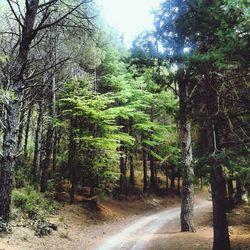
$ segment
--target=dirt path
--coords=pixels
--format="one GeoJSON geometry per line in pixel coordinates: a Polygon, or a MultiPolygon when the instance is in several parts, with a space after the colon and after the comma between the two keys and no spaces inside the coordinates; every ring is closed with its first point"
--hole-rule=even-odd
{"type": "MultiPolygon", "coordinates": [[[[180,212],[179,204],[174,205],[169,204],[167,209],[163,206],[155,207],[153,211],[144,210],[145,203],[141,202],[135,206],[142,208],[139,212],[130,207],[132,203],[134,207],[134,202],[123,203],[121,209],[123,213],[130,212],[123,218],[119,217],[111,221],[106,221],[100,222],[96,225],[88,224],[86,218],[89,216],[81,206],[66,206],[55,219],[54,221],[58,226],[58,231],[53,232],[51,235],[41,238],[34,237],[34,233],[29,227],[14,227],[13,233],[0,239],[0,249],[9,250],[69,250],[85,250],[134,249],[171,249],[166,247],[165,241],[169,235],[175,236],[174,232],[180,232],[180,226],[179,220],[180,212]],[[59,219],[64,217],[63,222],[59,219]],[[157,247],[154,246],[157,242],[157,247]]],[[[199,214],[205,213],[211,204],[207,201],[196,199],[195,217],[200,220],[199,214]]],[[[153,201],[157,202],[157,199],[152,199],[153,201]]]]}
{"type": "MultiPolygon", "coordinates": [[[[157,248],[156,247],[154,242],[156,237],[155,236],[163,233],[164,227],[168,227],[168,229],[172,229],[176,230],[180,224],[180,207],[176,208],[173,208],[158,212],[151,215],[144,216],[133,223],[133,224],[126,227],[120,232],[116,234],[107,240],[102,244],[95,249],[100,250],[110,250],[127,249],[136,250],[155,249],[168,249],[166,245],[160,247],[159,241],[157,248]]],[[[211,208],[211,202],[200,200],[195,206],[195,213],[194,211],[196,217],[205,211],[211,208]]],[[[174,232],[169,232],[170,234],[174,232]]]]}

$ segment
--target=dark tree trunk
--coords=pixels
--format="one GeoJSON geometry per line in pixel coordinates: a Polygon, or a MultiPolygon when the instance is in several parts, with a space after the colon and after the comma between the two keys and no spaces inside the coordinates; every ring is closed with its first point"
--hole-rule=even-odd
{"type": "MultiPolygon", "coordinates": [[[[55,94],[56,84],[55,71],[54,74],[50,82],[50,88],[46,91],[48,91],[47,96],[48,107],[49,119],[47,130],[46,140],[45,145],[45,158],[43,162],[42,163],[42,171],[40,189],[41,192],[45,192],[47,190],[47,186],[48,180],[50,177],[52,170],[51,162],[52,158],[54,142],[53,140],[54,138],[54,132],[53,123],[52,119],[57,116],[56,115],[55,103],[56,99],[55,94]]],[[[51,58],[54,62],[55,64],[57,60],[56,56],[55,52],[55,57],[54,60],[51,58]]],[[[56,51],[56,48],[51,48],[51,51],[55,50],[56,51]]]]}
{"type": "Polygon", "coordinates": [[[60,137],[57,129],[56,128],[54,132],[53,147],[53,152],[52,167],[52,171],[55,172],[56,170],[56,162],[57,152],[60,140],[60,137]]]}
{"type": "Polygon", "coordinates": [[[166,179],[166,194],[170,193],[169,192],[169,184],[168,171],[168,167],[166,163],[165,175],[166,179]]]}
{"type": "Polygon", "coordinates": [[[38,111],[37,126],[36,130],[35,139],[34,155],[32,167],[31,172],[31,180],[33,183],[37,181],[38,181],[39,177],[41,160],[41,141],[42,137],[43,119],[43,106],[42,102],[39,102],[38,107],[38,111]]]}
{"type": "Polygon", "coordinates": [[[234,193],[233,182],[232,178],[229,178],[227,182],[228,192],[228,201],[229,209],[230,209],[234,208],[235,204],[234,193]]]}
{"type": "Polygon", "coordinates": [[[231,249],[228,229],[228,225],[226,211],[226,183],[225,179],[223,175],[223,171],[221,163],[218,154],[220,151],[219,128],[216,120],[219,108],[219,98],[212,78],[206,78],[205,83],[207,94],[206,98],[206,102],[208,117],[207,121],[209,125],[207,131],[207,142],[208,152],[211,158],[211,189],[212,193],[213,213],[213,231],[214,235],[213,244],[213,250],[223,250],[221,249],[229,250],[231,249]]]}
{"type": "Polygon", "coordinates": [[[49,125],[47,131],[45,149],[45,158],[42,162],[42,173],[41,177],[40,190],[41,192],[45,192],[47,190],[47,186],[49,175],[50,168],[51,162],[51,158],[53,150],[53,126],[51,125],[49,125]]]}
{"type": "Polygon", "coordinates": [[[236,180],[236,195],[235,195],[237,203],[241,203],[243,202],[242,197],[243,193],[244,195],[244,189],[241,181],[238,177],[236,180]]]}
{"type": "Polygon", "coordinates": [[[154,159],[152,155],[151,154],[149,158],[150,162],[150,186],[151,190],[156,191],[156,183],[155,170],[155,166],[154,159]]]}
{"type": "Polygon", "coordinates": [[[77,125],[77,121],[76,118],[72,118],[70,124],[69,138],[68,153],[68,167],[70,175],[71,186],[70,195],[70,203],[73,204],[75,203],[75,195],[77,184],[77,144],[75,140],[76,134],[75,135],[75,130],[77,125]]]}
{"type": "Polygon", "coordinates": [[[225,200],[226,192],[226,183],[224,178],[222,169],[221,165],[217,165],[215,164],[212,169],[211,182],[212,195],[213,205],[213,221],[214,235],[213,250],[222,250],[220,249],[231,250],[230,243],[228,229],[228,224],[226,214],[226,198],[225,200]]]}
{"type": "Polygon", "coordinates": [[[173,166],[172,169],[170,180],[170,185],[171,193],[173,193],[175,189],[175,174],[173,172],[173,166]]]}
{"type": "Polygon", "coordinates": [[[35,20],[38,7],[38,0],[31,1],[26,1],[26,11],[22,28],[22,33],[20,38],[20,42],[18,54],[15,63],[13,70],[13,76],[11,80],[7,83],[6,90],[13,92],[13,98],[9,99],[7,97],[4,106],[4,124],[3,139],[2,158],[2,162],[0,170],[0,217],[5,221],[9,220],[11,197],[11,193],[14,173],[15,161],[17,150],[17,136],[19,124],[19,117],[22,97],[23,91],[23,74],[26,68],[31,41],[32,41],[34,37],[33,28],[35,20]]]}
{"type": "MultiPolygon", "coordinates": [[[[129,150],[129,156],[130,172],[130,183],[132,186],[133,188],[135,185],[135,181],[134,164],[134,156],[133,154],[134,148],[131,146],[129,150]]],[[[129,121],[128,129],[129,131],[129,135],[132,136],[133,136],[133,132],[132,127],[133,123],[131,118],[129,121]]]]}
{"type": "Polygon", "coordinates": [[[213,163],[211,173],[211,189],[212,193],[213,213],[213,229],[214,233],[213,250],[219,250],[224,249],[229,250],[231,249],[229,237],[227,217],[226,214],[226,182],[223,173],[222,167],[217,157],[218,147],[219,149],[218,131],[217,127],[212,121],[210,129],[207,134],[208,136],[208,145],[209,151],[213,160],[213,163]]]}
{"type": "Polygon", "coordinates": [[[3,138],[3,153],[2,159],[0,177],[0,216],[4,221],[8,221],[9,219],[11,199],[11,193],[13,181],[14,174],[15,160],[15,156],[17,148],[16,141],[17,137],[18,119],[18,113],[17,113],[19,109],[18,105],[18,101],[10,101],[8,104],[8,112],[6,112],[6,117],[4,133],[3,138]]]}
{"type": "Polygon", "coordinates": [[[177,182],[177,195],[180,195],[180,181],[181,177],[178,173],[177,182]]]}
{"type": "Polygon", "coordinates": [[[129,155],[130,172],[130,183],[134,188],[135,184],[135,177],[134,168],[134,164],[133,153],[131,149],[129,155]]]}
{"type": "Polygon", "coordinates": [[[28,147],[29,131],[30,127],[30,123],[32,112],[32,108],[33,107],[29,108],[27,116],[26,126],[25,131],[24,149],[24,160],[26,160],[28,155],[27,147],[28,147]]]}
{"type": "Polygon", "coordinates": [[[147,154],[144,148],[142,152],[143,162],[143,192],[147,192],[147,154]]]}
{"type": "Polygon", "coordinates": [[[123,151],[123,155],[120,156],[120,193],[123,194],[126,192],[126,171],[127,173],[126,168],[126,154],[124,146],[121,146],[120,150],[121,150],[122,153],[123,151]]]}

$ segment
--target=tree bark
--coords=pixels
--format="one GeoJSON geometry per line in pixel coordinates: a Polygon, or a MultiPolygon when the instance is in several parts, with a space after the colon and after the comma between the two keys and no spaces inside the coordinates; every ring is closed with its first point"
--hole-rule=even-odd
{"type": "Polygon", "coordinates": [[[223,175],[222,166],[217,164],[216,164],[212,167],[211,182],[212,195],[213,205],[213,223],[214,233],[213,250],[219,250],[224,249],[229,250],[231,249],[230,244],[228,229],[228,226],[226,214],[226,198],[225,200],[226,192],[226,183],[223,175]]]}
{"type": "Polygon", "coordinates": [[[0,217],[5,221],[9,220],[10,207],[11,199],[11,192],[13,180],[14,172],[15,162],[17,147],[17,135],[19,124],[19,119],[20,109],[23,91],[23,74],[26,68],[28,56],[29,51],[31,42],[34,37],[33,31],[33,27],[35,22],[38,5],[39,0],[34,0],[32,1],[26,1],[26,11],[22,28],[22,33],[20,39],[19,51],[16,62],[13,68],[13,75],[10,82],[8,82],[6,90],[13,92],[13,99],[6,98],[4,105],[4,122],[3,143],[2,162],[0,172],[0,217]]]}
{"type": "Polygon", "coordinates": [[[185,82],[183,69],[181,69],[178,76],[179,80],[179,88],[180,122],[180,133],[182,156],[182,163],[183,167],[182,170],[183,174],[182,175],[183,179],[182,186],[182,193],[181,216],[181,231],[183,232],[187,231],[194,232],[195,230],[193,220],[194,193],[194,188],[193,184],[194,172],[192,165],[192,156],[191,127],[191,123],[188,118],[188,91],[186,82],[185,82]]]}

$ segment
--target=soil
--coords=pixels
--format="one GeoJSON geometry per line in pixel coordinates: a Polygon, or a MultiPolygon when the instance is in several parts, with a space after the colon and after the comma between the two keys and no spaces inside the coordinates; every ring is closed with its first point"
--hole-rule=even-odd
{"type": "MultiPolygon", "coordinates": [[[[167,210],[179,206],[180,198],[176,197],[166,198],[162,198],[151,196],[138,200],[138,198],[126,198],[119,200],[108,200],[100,202],[97,209],[82,204],[82,202],[76,205],[66,205],[60,210],[58,214],[50,218],[50,221],[58,225],[58,231],[53,231],[51,235],[41,238],[36,237],[31,229],[22,225],[16,225],[13,229],[13,233],[9,235],[0,237],[0,249],[9,250],[24,250],[28,249],[41,250],[67,250],[92,250],[96,249],[110,238],[144,217],[156,213],[163,210],[167,210]]],[[[160,250],[167,249],[175,250],[179,249],[188,250],[206,250],[211,249],[212,243],[212,218],[211,205],[200,210],[195,213],[196,233],[180,233],[179,221],[175,220],[165,225],[159,230],[155,232],[150,236],[150,240],[144,249],[160,250]]],[[[250,249],[250,221],[249,206],[243,205],[238,208],[231,211],[228,215],[230,227],[230,236],[233,250],[245,250],[250,249]]]]}

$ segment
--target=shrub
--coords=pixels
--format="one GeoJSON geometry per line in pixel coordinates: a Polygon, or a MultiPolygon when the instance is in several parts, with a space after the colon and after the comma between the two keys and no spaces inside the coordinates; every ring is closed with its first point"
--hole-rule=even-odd
{"type": "Polygon", "coordinates": [[[34,228],[35,236],[42,237],[46,235],[49,235],[51,232],[50,222],[44,219],[38,219],[36,223],[34,228]]]}
{"type": "Polygon", "coordinates": [[[2,220],[1,216],[0,218],[0,233],[11,233],[12,231],[11,225],[8,223],[2,220]]]}
{"type": "Polygon", "coordinates": [[[57,211],[59,207],[58,203],[52,200],[47,198],[42,194],[37,191],[31,187],[26,187],[26,188],[15,190],[12,193],[12,200],[13,204],[16,208],[20,209],[23,215],[29,219],[33,219],[34,220],[38,219],[40,215],[47,215],[53,213],[57,211]]]}
{"type": "Polygon", "coordinates": [[[53,230],[57,230],[57,226],[55,224],[51,223],[47,220],[45,218],[41,217],[42,218],[39,218],[35,224],[34,228],[35,236],[41,237],[51,234],[52,229],[53,230]]]}

